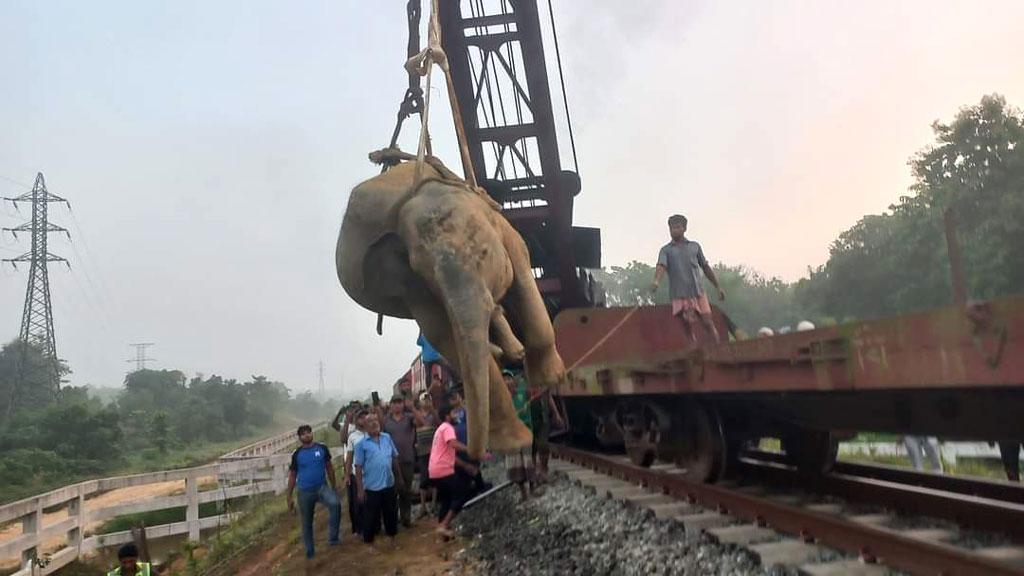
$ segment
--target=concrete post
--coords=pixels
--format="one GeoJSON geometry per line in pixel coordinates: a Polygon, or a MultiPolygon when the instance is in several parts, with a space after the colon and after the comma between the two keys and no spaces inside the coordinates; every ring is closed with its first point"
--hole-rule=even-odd
{"type": "Polygon", "coordinates": [[[286,464],[278,464],[273,467],[273,485],[275,490],[275,494],[279,495],[284,493],[287,487],[287,480],[288,472],[286,464]]]}
{"type": "Polygon", "coordinates": [[[77,491],[77,496],[68,503],[68,513],[69,517],[77,517],[75,526],[68,530],[66,538],[67,547],[79,548],[81,543],[85,524],[86,524],[86,516],[84,512],[84,504],[85,498],[83,486],[79,485],[77,491]]]}
{"type": "Polygon", "coordinates": [[[187,498],[186,517],[186,521],[188,525],[188,539],[191,541],[199,541],[200,537],[199,509],[198,492],[198,478],[195,473],[190,473],[186,478],[186,492],[187,498]]]}
{"type": "MultiPolygon", "coordinates": [[[[42,529],[43,515],[42,501],[37,499],[36,508],[33,512],[22,517],[22,531],[23,535],[36,534],[42,529]]],[[[38,556],[38,549],[39,543],[37,538],[35,545],[21,551],[21,565],[25,566],[38,556]]]]}

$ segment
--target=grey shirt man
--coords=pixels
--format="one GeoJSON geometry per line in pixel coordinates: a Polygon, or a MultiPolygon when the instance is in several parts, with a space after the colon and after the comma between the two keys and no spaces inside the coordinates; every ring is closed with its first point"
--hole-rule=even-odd
{"type": "Polygon", "coordinates": [[[415,447],[416,437],[416,430],[413,418],[410,414],[404,413],[400,420],[395,420],[391,414],[385,416],[384,421],[383,430],[391,436],[393,443],[396,447],[398,452],[398,460],[402,463],[414,463],[416,455],[415,447]]]}
{"type": "Polygon", "coordinates": [[[684,238],[678,242],[674,241],[670,242],[661,248],[658,257],[658,265],[666,268],[669,281],[669,288],[670,296],[673,300],[683,298],[696,298],[704,293],[702,278],[702,268],[708,265],[699,243],[684,238]]]}

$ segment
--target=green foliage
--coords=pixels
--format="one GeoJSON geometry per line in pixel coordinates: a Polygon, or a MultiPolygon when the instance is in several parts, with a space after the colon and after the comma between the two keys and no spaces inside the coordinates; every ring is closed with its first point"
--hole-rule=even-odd
{"type": "MultiPolygon", "coordinates": [[[[0,419],[0,501],[8,501],[89,477],[156,469],[193,466],[209,460],[238,446],[290,427],[296,418],[313,423],[334,411],[307,392],[292,400],[285,385],[257,375],[244,384],[217,376],[188,378],[179,370],[139,370],[128,375],[115,402],[104,404],[85,388],[65,387],[56,397],[47,389],[20,389],[9,419],[0,419]]],[[[9,397],[23,349],[16,341],[0,348],[0,399],[9,397]]]]}
{"type": "Polygon", "coordinates": [[[755,334],[760,327],[766,326],[775,329],[784,326],[795,326],[799,321],[812,318],[797,303],[793,286],[776,277],[766,278],[756,271],[744,266],[728,266],[724,264],[718,264],[713,267],[720,284],[727,296],[725,302],[714,301],[715,290],[705,279],[705,290],[715,305],[721,308],[738,327],[748,334],[755,334]]]}
{"type": "MultiPolygon", "coordinates": [[[[52,366],[37,347],[31,344],[23,344],[19,339],[5,344],[0,351],[0,426],[8,425],[15,414],[26,409],[36,409],[47,406],[57,401],[49,382],[47,375],[52,373],[52,366]]],[[[61,377],[71,371],[61,362],[58,368],[61,377]]]]}
{"type": "MultiPolygon", "coordinates": [[[[762,325],[776,328],[809,319],[821,326],[862,319],[889,316],[947,305],[952,302],[951,277],[944,228],[944,213],[952,211],[961,244],[969,294],[975,298],[992,298],[1020,292],[1024,278],[1024,114],[997,95],[983,97],[978,105],[962,108],[950,124],[933,123],[935,142],[914,156],[910,164],[915,181],[909,195],[900,197],[887,213],[866,216],[832,242],[827,263],[808,270],[808,276],[790,285],[777,278],[767,279],[749,268],[719,264],[714,269],[729,298],[720,306],[739,327],[750,333],[762,325]]],[[[655,271],[651,265],[633,261],[624,267],[616,267],[593,274],[606,288],[608,305],[627,306],[668,302],[665,286],[653,298],[647,290],[655,271]]]]}
{"type": "MultiPolygon", "coordinates": [[[[718,264],[713,267],[720,284],[727,294],[727,301],[713,303],[722,309],[738,327],[748,333],[756,332],[761,326],[777,327],[794,324],[807,317],[796,302],[794,287],[777,278],[765,278],[749,267],[718,264]]],[[[594,278],[601,282],[606,292],[607,303],[611,306],[633,306],[639,303],[644,305],[665,304],[669,303],[668,282],[663,282],[656,293],[652,295],[649,288],[654,277],[654,266],[633,260],[626,266],[593,271],[594,278]]],[[[714,298],[715,292],[709,282],[705,287],[709,297],[714,298]]]]}
{"type": "Polygon", "coordinates": [[[962,108],[951,124],[933,123],[936,142],[918,153],[910,162],[915,181],[909,196],[904,196],[884,214],[866,216],[831,244],[829,260],[796,284],[798,299],[805,306],[831,316],[868,318],[936,307],[951,303],[952,293],[943,218],[946,209],[952,212],[960,239],[969,294],[979,299],[1010,295],[1024,286],[1024,153],[1024,113],[1008,105],[1001,95],[984,96],[978,105],[962,108]]]}
{"type": "Polygon", "coordinates": [[[186,555],[191,561],[186,563],[185,569],[171,573],[173,575],[210,574],[216,575],[229,574],[229,569],[238,567],[232,565],[233,560],[250,547],[263,541],[279,524],[289,518],[284,499],[265,495],[246,499],[245,510],[238,520],[220,531],[207,543],[207,553],[198,559],[189,549],[184,549],[186,555]]]}
{"type": "Polygon", "coordinates": [[[623,307],[642,305],[666,304],[670,301],[668,289],[668,282],[663,282],[656,293],[652,294],[649,289],[654,277],[655,267],[639,261],[631,261],[624,267],[614,266],[606,270],[596,270],[592,272],[594,278],[602,284],[606,293],[606,298],[608,306],[623,307]]]}
{"type": "Polygon", "coordinates": [[[151,423],[151,441],[161,454],[166,454],[167,450],[169,430],[168,417],[167,413],[162,410],[158,410],[153,416],[151,423]]]}
{"type": "MultiPolygon", "coordinates": [[[[129,530],[137,525],[154,526],[185,521],[186,517],[186,506],[176,507],[118,516],[106,521],[94,532],[100,534],[129,530]]],[[[206,502],[199,505],[199,517],[204,518],[223,514],[227,510],[234,512],[244,508],[250,497],[245,496],[228,500],[226,503],[218,502],[206,502]]]]}

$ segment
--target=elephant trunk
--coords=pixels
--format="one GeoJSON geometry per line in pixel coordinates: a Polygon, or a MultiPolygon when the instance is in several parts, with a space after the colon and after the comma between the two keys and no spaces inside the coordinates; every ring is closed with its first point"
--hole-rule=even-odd
{"type": "Polygon", "coordinates": [[[451,325],[463,383],[468,421],[467,425],[469,454],[476,459],[480,459],[486,451],[490,424],[490,403],[489,398],[490,366],[493,362],[489,332],[492,311],[494,307],[493,299],[480,277],[464,269],[464,265],[454,256],[440,257],[437,262],[438,270],[437,278],[451,325]]]}

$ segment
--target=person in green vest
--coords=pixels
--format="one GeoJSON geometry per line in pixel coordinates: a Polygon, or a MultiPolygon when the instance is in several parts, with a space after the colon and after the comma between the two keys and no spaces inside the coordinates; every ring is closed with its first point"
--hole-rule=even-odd
{"type": "Polygon", "coordinates": [[[119,567],[108,572],[106,576],[151,576],[151,564],[148,562],[138,562],[139,555],[137,548],[134,544],[128,543],[121,547],[118,552],[119,567]]]}
{"type": "MultiPolygon", "coordinates": [[[[533,470],[533,459],[531,447],[527,446],[518,452],[506,456],[506,467],[509,481],[516,484],[520,490],[523,500],[529,499],[530,489],[534,479],[533,470]]],[[[533,430],[529,391],[523,379],[518,377],[513,371],[506,369],[502,371],[505,383],[511,395],[514,407],[519,418],[528,429],[533,430]]]]}

